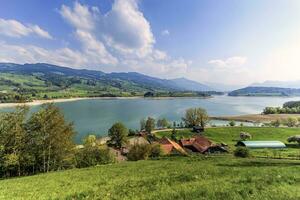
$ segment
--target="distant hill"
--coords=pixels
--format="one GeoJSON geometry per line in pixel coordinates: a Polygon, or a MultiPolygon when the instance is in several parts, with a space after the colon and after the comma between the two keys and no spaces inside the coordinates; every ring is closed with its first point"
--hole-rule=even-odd
{"type": "Polygon", "coordinates": [[[300,96],[300,89],[288,88],[270,87],[248,87],[244,88],[236,90],[233,91],[228,94],[230,96],[300,96]]]}
{"type": "Polygon", "coordinates": [[[288,88],[293,88],[295,89],[300,88],[300,80],[296,81],[268,81],[270,80],[260,83],[254,83],[250,86],[253,87],[271,87],[288,88]]]}
{"type": "Polygon", "coordinates": [[[173,85],[184,90],[195,91],[212,91],[216,90],[204,84],[184,78],[176,78],[178,79],[173,79],[169,80],[173,83],[173,85]]]}
{"type": "Polygon", "coordinates": [[[169,80],[157,78],[134,72],[122,73],[105,73],[101,71],[81,69],[76,69],[43,63],[21,65],[12,63],[0,63],[0,101],[11,101],[9,99],[13,99],[20,98],[17,96],[26,96],[26,98],[63,98],[83,96],[141,96],[147,92],[154,92],[160,95],[162,92],[165,97],[170,93],[182,96],[177,92],[184,93],[182,92],[188,93],[188,96],[198,95],[197,92],[201,92],[213,90],[212,88],[197,82],[182,78],[169,80]],[[191,92],[195,92],[195,94],[191,94],[191,92]]]}

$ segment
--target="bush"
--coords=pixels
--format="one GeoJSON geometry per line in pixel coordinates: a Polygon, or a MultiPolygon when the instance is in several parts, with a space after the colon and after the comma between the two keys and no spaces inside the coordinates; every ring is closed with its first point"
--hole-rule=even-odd
{"type": "Polygon", "coordinates": [[[127,155],[128,160],[133,161],[141,160],[145,160],[148,159],[150,152],[150,145],[146,144],[136,144],[132,146],[129,151],[127,155]]]}
{"type": "Polygon", "coordinates": [[[163,155],[163,149],[162,149],[160,144],[152,144],[150,148],[150,156],[148,157],[155,158],[159,157],[163,155]]]}
{"type": "Polygon", "coordinates": [[[93,147],[86,147],[82,149],[78,149],[76,152],[75,157],[76,163],[76,167],[81,168],[99,165],[101,164],[105,164],[114,163],[115,161],[115,157],[111,151],[110,152],[109,148],[103,148],[95,146],[93,147]]]}
{"type": "Polygon", "coordinates": [[[153,145],[147,144],[134,144],[130,149],[127,155],[128,160],[133,161],[142,160],[146,160],[150,157],[152,158],[156,158],[162,155],[163,155],[163,150],[162,150],[160,145],[158,144],[151,144],[153,145]]]}
{"type": "Polygon", "coordinates": [[[243,140],[251,139],[252,137],[250,133],[242,132],[240,134],[240,139],[243,140]]]}
{"type": "Polygon", "coordinates": [[[300,146],[300,135],[294,135],[296,136],[292,136],[287,139],[287,141],[291,143],[292,142],[297,142],[300,146]]]}
{"type": "Polygon", "coordinates": [[[235,126],[236,125],[235,121],[230,121],[229,124],[231,127],[235,126]]]}
{"type": "Polygon", "coordinates": [[[234,152],[234,156],[239,157],[245,158],[250,156],[250,154],[249,150],[245,147],[237,147],[234,152]]]}

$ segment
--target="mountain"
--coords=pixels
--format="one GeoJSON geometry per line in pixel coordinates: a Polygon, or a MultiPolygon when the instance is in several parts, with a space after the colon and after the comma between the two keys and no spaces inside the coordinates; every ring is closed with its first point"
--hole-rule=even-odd
{"type": "Polygon", "coordinates": [[[175,86],[184,90],[191,91],[212,91],[216,90],[204,84],[184,78],[178,78],[176,79],[172,79],[170,80],[174,86],[175,86]]]}
{"type": "Polygon", "coordinates": [[[270,80],[260,83],[254,83],[250,86],[255,87],[272,87],[289,88],[300,88],[300,80],[296,81],[271,81],[270,80]]]}
{"type": "Polygon", "coordinates": [[[128,81],[146,88],[152,88],[169,90],[182,91],[212,91],[213,89],[203,84],[183,78],[175,79],[170,80],[157,78],[134,72],[127,72],[115,73],[117,72],[109,73],[105,73],[101,71],[90,70],[82,69],[76,69],[65,67],[58,66],[44,63],[30,64],[26,64],[22,65],[11,63],[0,63],[0,72],[5,73],[9,73],[25,75],[38,75],[46,77],[49,76],[57,76],[78,77],[82,78],[100,80],[121,81],[128,81]]]}
{"type": "Polygon", "coordinates": [[[248,87],[244,88],[236,90],[233,91],[228,94],[230,96],[300,96],[300,89],[289,88],[271,87],[248,87]]]}
{"type": "Polygon", "coordinates": [[[230,91],[237,90],[237,89],[245,87],[244,85],[232,85],[220,83],[209,82],[205,82],[204,84],[212,88],[214,88],[214,90],[219,91],[227,92],[230,91]]]}
{"type": "MultiPolygon", "coordinates": [[[[84,96],[141,96],[148,92],[153,92],[157,94],[166,96],[171,95],[181,96],[188,95],[202,95],[198,92],[211,91],[212,88],[197,82],[186,79],[174,79],[170,80],[157,78],[134,72],[109,73],[105,73],[101,71],[81,69],[76,69],[43,63],[21,65],[12,63],[0,63],[0,101],[5,102],[22,97],[26,97],[26,99],[35,98],[62,98],[84,96]]],[[[204,93],[208,95],[213,93],[204,93]]]]}

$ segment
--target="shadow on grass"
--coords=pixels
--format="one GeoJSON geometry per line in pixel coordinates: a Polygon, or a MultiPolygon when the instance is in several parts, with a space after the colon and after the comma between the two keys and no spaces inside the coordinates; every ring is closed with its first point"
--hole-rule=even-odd
{"type": "Polygon", "coordinates": [[[218,166],[227,167],[283,167],[296,166],[300,166],[300,160],[298,161],[284,161],[270,160],[267,160],[263,161],[244,161],[233,163],[224,163],[218,164],[218,166]]]}
{"type": "Polygon", "coordinates": [[[295,148],[300,149],[300,145],[295,143],[293,144],[287,144],[285,145],[289,148],[295,148]]]}

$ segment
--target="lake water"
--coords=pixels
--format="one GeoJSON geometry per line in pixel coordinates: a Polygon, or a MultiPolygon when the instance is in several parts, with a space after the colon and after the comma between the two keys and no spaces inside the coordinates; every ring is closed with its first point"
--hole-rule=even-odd
{"type": "MultiPolygon", "coordinates": [[[[180,121],[183,116],[186,109],[193,107],[201,107],[206,109],[210,116],[215,116],[230,115],[253,114],[261,113],[266,106],[282,106],[283,102],[294,100],[300,100],[300,97],[242,97],[214,96],[216,97],[206,99],[198,98],[181,98],[159,99],[146,99],[142,98],[130,99],[91,99],[57,103],[56,103],[63,111],[67,120],[73,122],[78,133],[76,137],[76,142],[80,141],[82,137],[89,133],[94,133],[98,135],[106,135],[108,130],[114,122],[120,121],[124,123],[127,127],[135,129],[139,128],[139,123],[140,119],[150,116],[156,118],[162,118],[164,117],[171,121],[180,121]]],[[[40,106],[33,106],[31,110],[36,111],[40,106]]],[[[217,125],[225,122],[213,121],[212,123],[217,125]]],[[[12,110],[7,108],[0,110],[5,111],[12,110]]]]}

